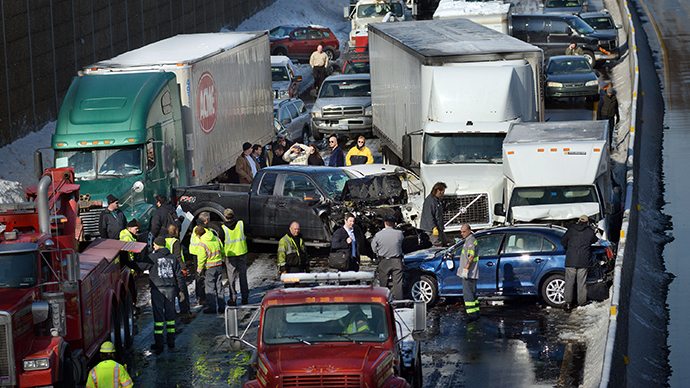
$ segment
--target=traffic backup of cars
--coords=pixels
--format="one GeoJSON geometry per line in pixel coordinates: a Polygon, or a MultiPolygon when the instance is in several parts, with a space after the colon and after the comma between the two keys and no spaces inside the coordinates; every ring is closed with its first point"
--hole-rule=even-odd
{"type": "MultiPolygon", "coordinates": [[[[299,220],[305,246],[329,247],[346,214],[354,214],[367,239],[363,253],[373,256],[367,244],[383,226],[383,218],[392,218],[411,243],[405,245],[405,300],[396,300],[386,288],[372,285],[372,273],[283,273],[280,279],[290,288],[269,291],[256,308],[259,327],[247,388],[296,382],[316,376],[323,382],[351,381],[353,385],[422,387],[421,345],[414,335],[425,330],[426,310],[443,298],[464,294],[458,268],[465,240],[460,238],[446,246],[417,250],[426,244],[419,229],[424,200],[436,182],[446,182],[444,225],[449,234],[469,225],[477,230],[478,294],[483,297],[538,295],[550,307],[564,307],[565,248],[561,242],[568,226],[584,215],[600,233],[588,279],[590,285],[610,282],[614,244],[605,240],[615,234],[618,201],[611,177],[607,121],[544,122],[544,98],[599,97],[597,62],[619,57],[617,40],[606,27],[605,13],[513,15],[502,5],[498,18],[476,18],[446,14],[432,21],[410,21],[411,12],[402,0],[360,0],[344,10],[352,25],[350,43],[366,35],[367,57],[349,56],[345,74],[326,77],[311,108],[299,98],[300,77],[292,61],[305,60],[320,45],[331,60],[340,56],[340,45],[332,31],[322,26],[279,26],[268,32],[180,35],[84,68],[74,80],[61,109],[52,145],[58,170],[68,186],[60,189],[41,181],[27,219],[38,233],[6,229],[0,242],[2,259],[29,258],[38,263],[24,279],[2,282],[16,291],[39,288],[37,278],[65,286],[64,296],[56,289],[37,290],[31,312],[43,331],[58,339],[49,345],[59,357],[47,361],[16,351],[15,370],[42,371],[34,382],[50,386],[58,375],[84,378],[86,364],[106,339],[120,349],[132,345],[133,298],[136,294],[130,272],[114,260],[119,251],[140,252],[145,245],[102,243],[94,224],[108,193],[123,198],[123,209],[146,230],[154,207],[154,195],[163,194],[176,199],[179,210],[187,215],[180,239],[190,238],[189,224],[207,212],[214,222],[221,221],[227,208],[246,225],[248,242],[276,245],[293,221],[299,220]],[[265,146],[279,136],[303,144],[335,134],[341,137],[364,135],[377,137],[384,162],[373,167],[271,166],[253,171],[251,184],[219,183],[234,166],[245,144],[265,146]],[[111,318],[108,327],[64,317],[65,307],[81,311],[92,274],[112,272],[104,291],[115,295],[106,305],[91,306],[111,318]],[[73,251],[76,217],[82,217],[84,237],[108,248],[109,256],[98,260],[87,250],[81,253],[81,278],[77,257],[48,249],[68,236],[73,251]],[[569,42],[552,39],[562,34],[584,47],[582,56],[562,56],[569,42]],[[44,202],[61,205],[48,216],[44,202]],[[44,221],[59,219],[59,233],[44,221]],[[240,68],[244,77],[233,77],[228,68],[240,68]],[[66,273],[48,269],[66,263],[66,273]],[[598,22],[596,31],[584,22],[589,19],[598,22]],[[79,204],[67,197],[81,194],[79,204]],[[480,48],[476,40],[492,42],[480,48]],[[68,345],[78,353],[63,353],[68,345]],[[352,368],[345,376],[336,371],[352,368]]],[[[226,309],[226,330],[234,349],[249,342],[239,331],[244,307],[226,309]]],[[[23,208],[20,204],[0,206],[2,212],[23,208]]],[[[579,2],[575,12],[586,12],[586,2],[579,2]]],[[[32,352],[43,351],[36,340],[32,352]]],[[[14,374],[12,384],[25,377],[14,374]]],[[[559,6],[549,0],[546,9],[559,6]]]]}

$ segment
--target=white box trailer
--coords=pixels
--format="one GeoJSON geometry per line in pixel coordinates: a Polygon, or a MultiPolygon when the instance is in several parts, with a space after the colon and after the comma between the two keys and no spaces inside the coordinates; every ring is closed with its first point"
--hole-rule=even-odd
{"type": "Polygon", "coordinates": [[[575,121],[514,124],[503,142],[503,166],[505,182],[506,223],[552,223],[566,226],[575,221],[582,215],[587,215],[603,232],[603,238],[607,240],[613,209],[613,192],[610,169],[610,153],[607,138],[607,121],[575,121]]]}
{"type": "Polygon", "coordinates": [[[170,72],[175,74],[180,92],[184,138],[177,141],[179,147],[183,147],[187,179],[179,181],[180,186],[207,183],[235,165],[236,158],[241,154],[243,143],[266,144],[274,139],[272,86],[268,30],[259,32],[183,34],[159,41],[94,64],[83,70],[84,75],[115,74],[149,72],[170,72]]]}
{"type": "Polygon", "coordinates": [[[444,198],[446,212],[444,216],[447,231],[456,231],[466,222],[477,228],[504,221],[493,214],[493,202],[499,202],[503,192],[502,142],[512,123],[523,121],[543,121],[544,111],[541,77],[543,56],[541,49],[465,19],[452,19],[369,25],[370,62],[374,134],[380,139],[385,162],[418,168],[427,193],[440,180],[448,185],[444,198]]]}
{"type": "Polygon", "coordinates": [[[484,25],[499,32],[510,35],[511,17],[511,3],[505,3],[502,1],[473,1],[469,2],[464,0],[441,0],[436,10],[433,15],[433,19],[466,18],[479,24],[484,25]]]}

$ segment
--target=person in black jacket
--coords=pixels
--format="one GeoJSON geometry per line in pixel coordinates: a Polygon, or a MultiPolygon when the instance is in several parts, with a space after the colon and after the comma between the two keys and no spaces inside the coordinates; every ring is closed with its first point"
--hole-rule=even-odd
{"type": "Polygon", "coordinates": [[[586,280],[589,266],[591,266],[592,250],[592,244],[596,243],[598,240],[594,231],[589,225],[589,220],[587,215],[581,215],[576,224],[570,226],[564,235],[561,240],[561,244],[566,250],[565,268],[566,266],[564,296],[565,302],[564,309],[569,313],[573,306],[573,289],[576,282],[577,288],[577,301],[579,306],[585,305],[587,300],[586,280]]]}
{"type": "Polygon", "coordinates": [[[99,219],[99,226],[98,226],[100,237],[110,239],[119,239],[121,231],[126,228],[127,221],[125,215],[119,208],[119,200],[113,194],[107,195],[108,207],[101,212],[99,219]]]}
{"type": "Polygon", "coordinates": [[[597,109],[597,120],[608,120],[609,124],[608,133],[609,146],[613,146],[612,141],[612,134],[615,128],[615,126],[620,120],[618,102],[613,87],[609,86],[606,90],[606,92],[600,99],[597,109]]]}
{"type": "Polygon", "coordinates": [[[437,182],[432,188],[431,193],[426,198],[424,202],[421,216],[419,229],[423,230],[427,235],[433,246],[437,247],[444,246],[447,242],[447,238],[444,231],[444,222],[443,218],[444,208],[441,199],[445,193],[447,186],[444,182],[437,182]]]}
{"type": "Polygon", "coordinates": [[[347,213],[344,219],[344,223],[343,227],[337,229],[333,234],[331,244],[331,252],[345,251],[350,254],[349,271],[359,271],[361,248],[367,242],[359,227],[355,225],[355,218],[353,214],[347,213]]]}
{"type": "Polygon", "coordinates": [[[168,232],[167,228],[169,223],[168,220],[168,214],[172,214],[173,218],[178,218],[172,206],[168,201],[167,197],[161,193],[155,196],[157,208],[152,216],[150,222],[150,231],[153,238],[166,236],[168,232]]]}
{"type": "Polygon", "coordinates": [[[141,269],[149,270],[149,275],[154,323],[154,336],[155,342],[150,349],[158,354],[164,350],[164,332],[167,332],[167,344],[169,348],[175,348],[175,306],[174,301],[180,290],[185,284],[180,265],[175,255],[165,248],[166,242],[164,237],[157,237],[154,241],[154,252],[149,255],[149,261],[142,261],[138,263],[141,269]]]}

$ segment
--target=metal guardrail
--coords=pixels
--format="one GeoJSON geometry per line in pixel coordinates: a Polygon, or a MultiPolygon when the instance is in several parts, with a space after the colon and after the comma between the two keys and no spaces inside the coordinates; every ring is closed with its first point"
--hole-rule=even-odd
{"type": "Polygon", "coordinates": [[[613,294],[612,295],[608,329],[601,378],[599,388],[607,388],[610,382],[617,329],[617,320],[621,294],[621,283],[622,271],[626,249],[626,242],[630,219],[634,186],[633,168],[634,164],[635,125],[637,113],[639,80],[639,64],[637,52],[636,36],[631,14],[627,0],[617,0],[618,5],[624,19],[624,28],[627,34],[628,51],[632,60],[628,61],[633,82],[632,95],[630,128],[628,150],[626,161],[626,190],[624,210],[619,243],[614,272],[613,294]]]}

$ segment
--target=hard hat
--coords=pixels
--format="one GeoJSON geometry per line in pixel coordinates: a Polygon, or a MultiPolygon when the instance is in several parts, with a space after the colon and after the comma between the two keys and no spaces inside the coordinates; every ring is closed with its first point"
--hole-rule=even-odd
{"type": "Polygon", "coordinates": [[[100,352],[105,353],[115,353],[115,346],[112,342],[108,341],[106,341],[101,345],[100,352]]]}

